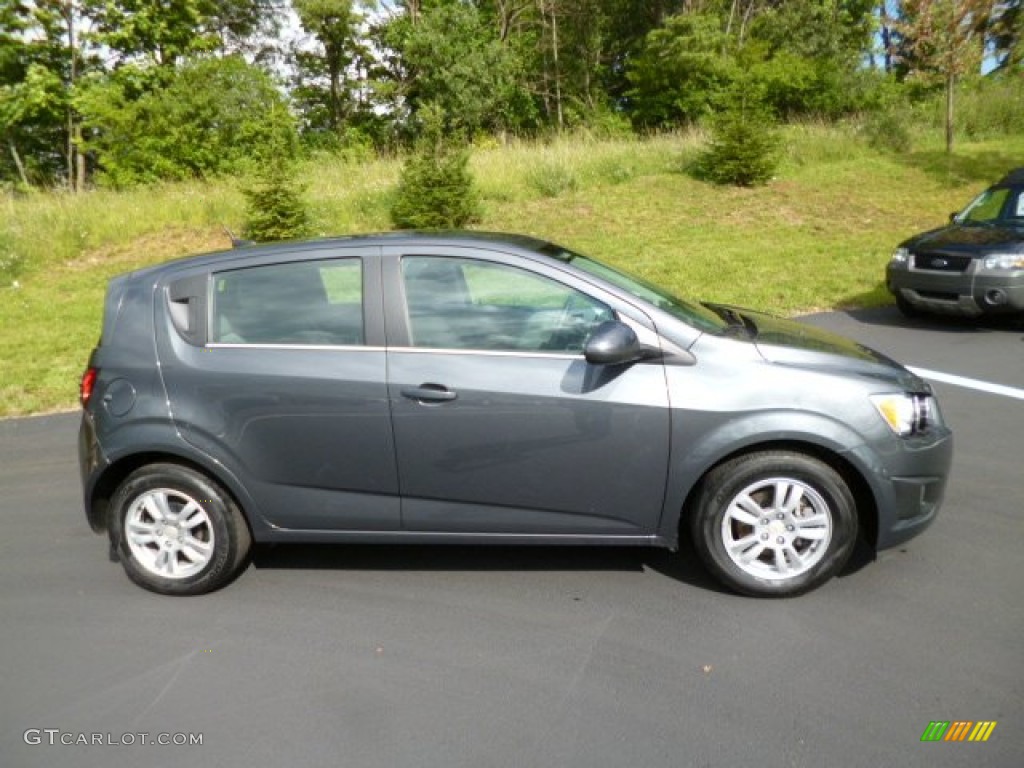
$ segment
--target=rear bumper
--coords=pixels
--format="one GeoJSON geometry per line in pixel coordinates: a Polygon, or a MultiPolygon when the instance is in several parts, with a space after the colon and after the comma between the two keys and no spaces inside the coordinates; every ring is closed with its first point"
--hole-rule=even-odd
{"type": "Polygon", "coordinates": [[[105,515],[92,504],[93,492],[96,482],[109,463],[98,441],[92,416],[84,410],[80,426],[78,440],[78,455],[84,507],[90,528],[98,534],[106,529],[105,515]]]}

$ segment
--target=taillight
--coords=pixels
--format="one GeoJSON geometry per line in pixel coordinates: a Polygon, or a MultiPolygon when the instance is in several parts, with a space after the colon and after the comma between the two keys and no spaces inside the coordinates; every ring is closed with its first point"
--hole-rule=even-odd
{"type": "Polygon", "coordinates": [[[80,382],[80,402],[83,407],[87,406],[91,398],[98,373],[98,369],[91,367],[84,372],[80,382]]]}

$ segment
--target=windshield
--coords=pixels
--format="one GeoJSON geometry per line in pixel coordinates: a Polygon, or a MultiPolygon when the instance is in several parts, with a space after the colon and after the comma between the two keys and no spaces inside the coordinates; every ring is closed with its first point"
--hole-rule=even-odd
{"type": "Polygon", "coordinates": [[[982,224],[999,223],[1020,224],[1024,223],[1024,188],[1002,187],[993,187],[986,190],[977,197],[960,213],[955,218],[956,223],[963,224],[982,224]]]}
{"type": "Polygon", "coordinates": [[[553,245],[548,245],[540,250],[548,255],[568,263],[609,283],[677,318],[699,330],[707,332],[718,332],[729,325],[720,315],[703,306],[686,301],[670,294],[658,287],[587,257],[553,245]]]}

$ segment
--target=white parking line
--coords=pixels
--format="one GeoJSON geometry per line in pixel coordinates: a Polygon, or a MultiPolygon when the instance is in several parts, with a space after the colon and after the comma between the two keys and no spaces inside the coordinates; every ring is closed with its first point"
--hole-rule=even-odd
{"type": "Polygon", "coordinates": [[[942,382],[962,387],[969,388],[1017,399],[1024,400],[1024,389],[1017,388],[951,374],[914,367],[908,367],[913,373],[926,379],[942,382]]]}

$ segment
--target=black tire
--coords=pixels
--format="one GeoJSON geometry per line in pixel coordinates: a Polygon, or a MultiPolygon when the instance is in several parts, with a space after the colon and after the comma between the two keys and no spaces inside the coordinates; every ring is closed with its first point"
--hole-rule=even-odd
{"type": "Polygon", "coordinates": [[[740,593],[760,597],[791,597],[812,590],[839,573],[853,552],[857,538],[858,520],[855,502],[847,484],[837,472],[823,462],[805,454],[789,451],[767,451],[741,456],[713,468],[702,481],[690,519],[694,546],[710,572],[723,584],[740,593]],[[775,481],[789,482],[790,510],[776,499],[779,489],[787,493],[786,487],[775,485],[775,481]],[[760,511],[756,516],[748,511],[754,503],[760,511]],[[736,515],[757,519],[737,520],[736,515]]]}
{"type": "Polygon", "coordinates": [[[109,526],[111,541],[129,578],[138,585],[158,593],[172,595],[198,595],[215,590],[229,583],[245,565],[251,549],[251,534],[242,513],[229,494],[210,478],[192,469],[174,464],[151,464],[136,470],[120,485],[111,502],[109,526]]]}

